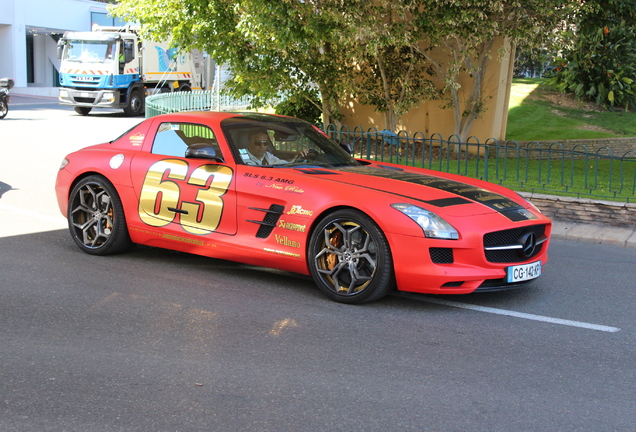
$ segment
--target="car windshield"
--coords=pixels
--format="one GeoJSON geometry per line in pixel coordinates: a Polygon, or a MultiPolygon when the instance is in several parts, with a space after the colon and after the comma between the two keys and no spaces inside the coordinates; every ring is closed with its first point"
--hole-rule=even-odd
{"type": "Polygon", "coordinates": [[[359,164],[353,157],[318,129],[307,122],[290,119],[282,119],[278,121],[259,121],[246,117],[238,117],[225,120],[222,124],[223,131],[239,163],[250,165],[259,165],[273,167],[319,166],[354,166],[359,164]]]}
{"type": "Polygon", "coordinates": [[[113,61],[115,55],[116,47],[115,42],[111,41],[90,41],[72,40],[67,43],[64,53],[64,60],[87,63],[104,63],[113,61]]]}

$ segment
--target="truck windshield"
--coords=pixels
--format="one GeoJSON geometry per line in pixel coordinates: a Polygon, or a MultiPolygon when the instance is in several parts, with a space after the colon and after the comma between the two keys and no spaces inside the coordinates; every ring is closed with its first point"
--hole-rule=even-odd
{"type": "Polygon", "coordinates": [[[88,63],[105,63],[113,61],[115,59],[116,51],[116,43],[113,41],[93,41],[71,40],[66,45],[63,59],[68,61],[88,63]]]}

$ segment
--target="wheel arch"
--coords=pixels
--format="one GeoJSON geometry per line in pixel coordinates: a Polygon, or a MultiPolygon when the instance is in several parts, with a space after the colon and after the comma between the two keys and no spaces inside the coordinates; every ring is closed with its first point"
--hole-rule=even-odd
{"type": "Polygon", "coordinates": [[[338,205],[323,209],[313,220],[307,234],[305,245],[305,254],[308,258],[310,254],[310,240],[312,237],[318,224],[326,215],[342,210],[351,210],[359,212],[370,218],[380,229],[387,241],[392,261],[394,256],[390,239],[382,225],[372,214],[359,208],[348,205],[338,205]]]}
{"type": "Polygon", "coordinates": [[[122,206],[126,220],[129,220],[129,210],[126,204],[122,198],[123,194],[121,189],[127,186],[119,184],[114,182],[106,175],[99,171],[95,170],[90,170],[81,173],[72,180],[69,184],[68,190],[66,192],[66,206],[70,202],[71,194],[74,189],[76,185],[84,179],[91,176],[99,176],[105,179],[115,190],[119,197],[122,202],[122,206]]]}

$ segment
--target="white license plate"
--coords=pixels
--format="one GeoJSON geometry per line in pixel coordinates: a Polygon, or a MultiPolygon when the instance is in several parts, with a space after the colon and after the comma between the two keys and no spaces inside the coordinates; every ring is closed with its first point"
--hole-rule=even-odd
{"type": "Polygon", "coordinates": [[[533,263],[515,266],[507,267],[507,282],[509,283],[520,282],[529,280],[534,279],[540,276],[542,272],[542,261],[538,261],[533,263]]]}
{"type": "Polygon", "coordinates": [[[86,92],[81,92],[80,95],[80,97],[86,98],[90,97],[90,93],[86,92]]]}

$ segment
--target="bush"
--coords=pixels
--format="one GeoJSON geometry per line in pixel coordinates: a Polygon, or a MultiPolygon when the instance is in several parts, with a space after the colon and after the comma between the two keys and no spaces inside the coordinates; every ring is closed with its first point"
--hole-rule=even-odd
{"type": "Polygon", "coordinates": [[[578,98],[594,102],[600,106],[621,107],[627,109],[636,106],[636,45],[635,41],[636,35],[634,29],[622,23],[611,28],[603,27],[590,34],[579,34],[575,47],[565,58],[557,60],[555,76],[553,82],[559,91],[572,93],[578,98]]]}

